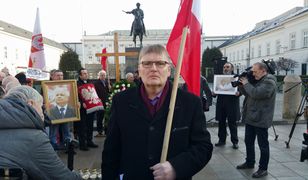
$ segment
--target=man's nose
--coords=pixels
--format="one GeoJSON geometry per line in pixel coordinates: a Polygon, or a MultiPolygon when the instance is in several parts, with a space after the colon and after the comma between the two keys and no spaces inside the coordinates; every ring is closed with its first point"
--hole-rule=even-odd
{"type": "Polygon", "coordinates": [[[151,69],[157,70],[156,63],[152,63],[151,69]]]}

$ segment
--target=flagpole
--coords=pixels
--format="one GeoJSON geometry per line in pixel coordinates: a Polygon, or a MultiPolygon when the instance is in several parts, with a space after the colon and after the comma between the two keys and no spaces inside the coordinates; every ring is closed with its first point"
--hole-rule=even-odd
{"type": "Polygon", "coordinates": [[[160,161],[161,163],[165,162],[167,158],[167,154],[169,145],[170,135],[173,117],[175,104],[176,100],[176,96],[178,87],[178,82],[179,80],[182,63],[184,51],[186,40],[188,28],[187,25],[185,28],[184,26],[182,33],[181,42],[179,50],[178,58],[177,62],[175,75],[172,89],[171,98],[169,106],[169,110],[167,118],[166,127],[165,132],[163,145],[161,157],[160,161]]]}

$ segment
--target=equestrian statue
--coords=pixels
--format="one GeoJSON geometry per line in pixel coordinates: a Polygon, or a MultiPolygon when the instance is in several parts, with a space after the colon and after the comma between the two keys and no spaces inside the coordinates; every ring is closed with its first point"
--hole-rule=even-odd
{"type": "Polygon", "coordinates": [[[140,47],[142,47],[142,43],[143,35],[147,36],[146,35],[146,32],[144,22],[143,23],[144,14],[142,9],[140,9],[140,3],[136,3],[137,8],[136,8],[131,11],[122,11],[128,14],[133,14],[135,17],[131,27],[130,37],[131,36],[133,35],[133,41],[136,48],[136,37],[139,36],[140,43],[140,47]]]}

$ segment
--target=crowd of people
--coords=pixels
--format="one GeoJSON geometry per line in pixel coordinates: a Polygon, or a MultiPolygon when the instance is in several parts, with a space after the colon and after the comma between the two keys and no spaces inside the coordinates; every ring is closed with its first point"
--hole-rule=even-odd
{"type": "MultiPolygon", "coordinates": [[[[275,77],[267,73],[267,66],[262,63],[255,63],[251,70],[256,80],[252,83],[245,77],[240,77],[238,90],[234,95],[216,94],[211,90],[205,77],[200,77],[200,97],[188,93],[185,85],[178,89],[170,138],[168,155],[166,162],[160,162],[161,151],[163,147],[165,128],[171,96],[172,84],[170,80],[171,66],[167,50],[161,45],[150,45],[142,48],[139,56],[138,71],[126,73],[126,81],[135,85],[120,93],[113,96],[111,109],[107,128],[104,122],[105,110],[99,109],[93,112],[87,112],[88,108],[82,94],[78,90],[78,102],[75,108],[69,100],[68,88],[60,87],[54,94],[54,105],[47,114],[44,104],[43,93],[31,88],[33,82],[22,72],[13,77],[5,69],[0,72],[0,141],[6,145],[0,147],[0,168],[21,168],[30,179],[81,179],[79,174],[66,168],[55,151],[65,150],[65,143],[67,139],[78,139],[80,151],[86,151],[98,147],[93,137],[106,137],[102,155],[102,178],[108,180],[119,179],[159,179],[163,180],[182,179],[190,179],[210,161],[213,149],[210,133],[207,131],[205,115],[212,104],[212,98],[217,98],[216,109],[216,119],[218,123],[218,141],[215,146],[222,149],[226,143],[228,126],[230,131],[232,147],[236,151],[239,147],[239,140],[237,132],[237,123],[241,118],[245,125],[246,161],[235,168],[240,169],[247,169],[254,168],[255,162],[255,140],[257,136],[261,156],[258,170],[251,176],[255,178],[266,176],[269,160],[268,128],[272,125],[275,101],[275,90],[276,82],[275,77]],[[80,112],[80,120],[58,124],[50,123],[54,120],[73,117],[77,108],[80,112]],[[245,98],[241,115],[239,98],[242,94],[245,98]],[[97,134],[93,134],[93,128],[95,119],[97,134]]],[[[105,108],[112,87],[105,71],[101,69],[96,80],[89,80],[87,69],[83,68],[78,71],[77,88],[92,84],[101,102],[105,108]]],[[[50,81],[63,81],[63,71],[53,69],[50,73],[50,81]]],[[[228,61],[223,67],[223,75],[233,75],[234,66],[228,61]]]]}

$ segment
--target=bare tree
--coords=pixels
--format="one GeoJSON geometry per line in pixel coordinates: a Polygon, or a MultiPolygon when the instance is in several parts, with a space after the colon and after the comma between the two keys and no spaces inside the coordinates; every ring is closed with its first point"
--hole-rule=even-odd
{"type": "Polygon", "coordinates": [[[284,70],[286,73],[287,76],[288,72],[289,71],[292,69],[297,67],[298,63],[297,61],[293,60],[290,58],[285,58],[281,57],[276,63],[277,68],[277,72],[282,71],[280,70],[284,70]]]}

